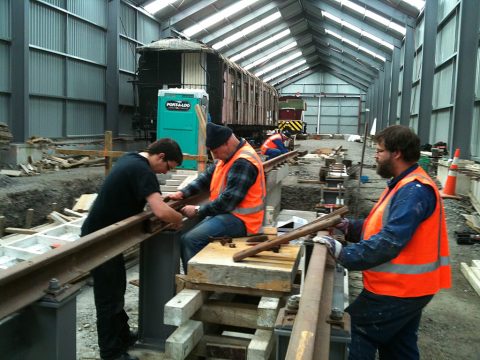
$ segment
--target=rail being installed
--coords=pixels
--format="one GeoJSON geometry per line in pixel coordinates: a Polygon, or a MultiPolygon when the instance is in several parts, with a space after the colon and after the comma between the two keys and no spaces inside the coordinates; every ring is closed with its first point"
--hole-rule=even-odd
{"type": "MultiPolygon", "coordinates": [[[[0,320],[5,317],[43,297],[47,292],[49,281],[53,278],[58,279],[60,286],[68,284],[108,260],[120,254],[129,248],[151,237],[170,226],[158,222],[150,210],[136,215],[106,227],[72,242],[20,263],[0,272],[0,320]]],[[[187,204],[198,204],[206,198],[207,194],[201,194],[184,200],[168,203],[171,207],[178,209],[187,204]]],[[[291,157],[296,156],[296,152],[291,152],[266,162],[265,172],[271,171],[274,167],[284,162],[291,157]]]]}

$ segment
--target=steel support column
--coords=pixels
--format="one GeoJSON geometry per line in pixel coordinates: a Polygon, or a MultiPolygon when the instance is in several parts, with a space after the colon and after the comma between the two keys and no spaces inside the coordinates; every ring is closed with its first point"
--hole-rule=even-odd
{"type": "Polygon", "coordinates": [[[410,112],[411,103],[412,81],[413,69],[414,47],[414,29],[407,25],[406,30],[404,49],[403,75],[402,94],[402,99],[400,115],[400,124],[402,125],[409,126],[410,112]]]}
{"type": "Polygon", "coordinates": [[[437,29],[438,5],[437,1],[425,1],[424,16],[424,37],[422,50],[423,54],[421,74],[418,127],[417,133],[420,138],[421,144],[430,143],[430,128],[432,109],[433,83],[435,68],[435,59],[436,41],[437,29]]]}
{"type": "Polygon", "coordinates": [[[388,120],[390,125],[396,124],[397,118],[398,94],[399,81],[400,59],[400,49],[394,48],[392,56],[392,69],[390,95],[390,104],[388,120]]]}
{"type": "Polygon", "coordinates": [[[23,142],[28,137],[29,131],[29,35],[29,25],[30,1],[11,1],[12,18],[11,67],[12,71],[10,76],[13,80],[11,83],[11,109],[10,113],[11,119],[9,123],[14,142],[23,142]]]}
{"type": "Polygon", "coordinates": [[[475,82],[479,74],[476,74],[476,59],[478,48],[478,36],[480,5],[479,1],[462,0],[460,4],[459,39],[459,43],[457,57],[457,80],[455,92],[453,123],[450,145],[450,154],[457,148],[461,149],[462,158],[471,158],[471,132],[473,120],[473,113],[475,94],[475,82]]]}
{"type": "Polygon", "coordinates": [[[388,127],[389,123],[388,119],[389,107],[390,93],[391,79],[392,61],[386,61],[384,69],[384,80],[383,84],[384,89],[383,93],[382,116],[381,114],[382,122],[382,129],[388,127]]]}
{"type": "Polygon", "coordinates": [[[386,67],[384,67],[384,70],[380,72],[378,80],[378,101],[377,122],[377,129],[382,130],[384,127],[384,122],[383,115],[384,111],[383,109],[384,105],[385,91],[385,75],[386,67]]]}
{"type": "Polygon", "coordinates": [[[119,65],[118,61],[119,37],[119,32],[120,4],[121,0],[108,0],[107,49],[106,89],[106,114],[105,131],[111,131],[114,137],[118,136],[119,128],[119,123],[118,119],[119,111],[119,65]]]}

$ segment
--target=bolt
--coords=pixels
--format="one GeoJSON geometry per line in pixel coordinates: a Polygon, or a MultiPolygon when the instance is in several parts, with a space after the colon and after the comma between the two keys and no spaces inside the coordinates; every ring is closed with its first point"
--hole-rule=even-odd
{"type": "Polygon", "coordinates": [[[341,310],[337,308],[332,308],[331,312],[330,317],[332,320],[341,320],[343,317],[344,312],[341,310]]]}
{"type": "Polygon", "coordinates": [[[58,279],[54,278],[53,278],[49,280],[49,284],[48,289],[50,291],[56,291],[60,290],[60,283],[58,279]]]}

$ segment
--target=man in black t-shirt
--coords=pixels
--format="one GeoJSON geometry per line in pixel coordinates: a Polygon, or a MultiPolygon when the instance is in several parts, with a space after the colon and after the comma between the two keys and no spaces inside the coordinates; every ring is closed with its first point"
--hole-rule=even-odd
{"type": "MultiPolygon", "coordinates": [[[[183,157],[180,147],[176,142],[170,139],[161,139],[151,144],[144,152],[126,154],[117,161],[111,172],[106,178],[83,226],[81,232],[81,237],[142,212],[147,202],[154,215],[166,222],[179,223],[182,219],[182,215],[163,202],[156,173],[166,173],[182,163],[183,157]]],[[[135,340],[130,333],[128,322],[128,317],[124,309],[124,298],[126,287],[126,274],[123,255],[120,254],[93,270],[95,304],[97,312],[97,331],[101,358],[108,360],[133,360],[138,358],[128,355],[127,349],[135,340]]]]}

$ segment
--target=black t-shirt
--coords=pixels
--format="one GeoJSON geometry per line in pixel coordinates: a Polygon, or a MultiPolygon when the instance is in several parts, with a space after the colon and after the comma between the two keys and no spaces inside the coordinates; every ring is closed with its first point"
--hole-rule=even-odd
{"type": "Polygon", "coordinates": [[[146,158],[136,153],[128,153],[118,160],[110,173],[106,178],[84,224],[83,223],[81,234],[83,236],[139,213],[143,210],[146,203],[146,197],[155,192],[160,192],[159,185],[156,175],[152,170],[146,158]]]}

